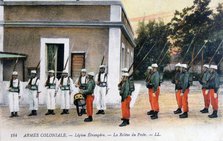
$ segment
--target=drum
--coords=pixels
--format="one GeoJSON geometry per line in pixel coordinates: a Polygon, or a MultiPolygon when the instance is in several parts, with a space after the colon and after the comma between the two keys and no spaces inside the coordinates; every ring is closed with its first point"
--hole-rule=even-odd
{"type": "Polygon", "coordinates": [[[82,112],[81,114],[79,107],[82,107],[86,105],[86,102],[84,97],[83,94],[79,93],[78,93],[74,95],[74,104],[76,107],[77,112],[78,116],[82,116],[82,112]]]}

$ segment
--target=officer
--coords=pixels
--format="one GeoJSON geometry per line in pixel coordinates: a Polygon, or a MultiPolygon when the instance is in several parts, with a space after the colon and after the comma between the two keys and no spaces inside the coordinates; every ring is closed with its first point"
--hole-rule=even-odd
{"type": "Polygon", "coordinates": [[[210,65],[210,77],[208,81],[209,95],[210,93],[211,104],[213,109],[213,113],[210,115],[207,116],[210,118],[216,118],[219,116],[217,115],[218,109],[218,91],[220,84],[219,76],[217,72],[218,67],[216,66],[218,65],[210,65]]]}
{"type": "Polygon", "coordinates": [[[128,77],[129,77],[129,74],[127,73],[123,73],[122,76],[123,77],[122,80],[121,84],[119,86],[120,93],[121,99],[121,105],[122,115],[122,119],[120,120],[124,121],[118,126],[122,127],[130,124],[129,120],[130,118],[130,108],[131,96],[131,92],[132,94],[130,83],[131,83],[128,77]]]}
{"type": "Polygon", "coordinates": [[[160,76],[158,70],[158,66],[157,64],[153,64],[151,65],[153,70],[152,69],[153,73],[151,76],[152,92],[152,104],[154,112],[151,116],[151,119],[156,119],[158,118],[159,106],[159,100],[160,90],[159,86],[160,82],[160,76]]]}
{"type": "Polygon", "coordinates": [[[209,69],[209,65],[208,64],[204,64],[206,65],[203,65],[203,72],[201,77],[201,81],[200,79],[199,81],[202,86],[202,91],[204,99],[204,109],[200,110],[201,113],[207,113],[209,112],[208,108],[209,110],[210,102],[210,96],[208,88],[207,81],[208,81],[210,77],[210,73],[208,69],[209,69]]]}
{"type": "Polygon", "coordinates": [[[95,87],[94,74],[95,76],[94,72],[89,72],[88,75],[88,79],[87,86],[85,90],[81,90],[81,92],[84,96],[86,98],[86,102],[87,114],[88,118],[86,118],[85,117],[84,122],[92,122],[93,120],[92,116],[93,114],[93,108],[94,92],[95,87]]]}
{"type": "Polygon", "coordinates": [[[154,114],[154,110],[152,104],[152,96],[153,90],[152,89],[151,78],[153,71],[152,72],[152,68],[150,65],[147,69],[146,85],[147,89],[148,87],[149,101],[150,104],[151,110],[147,112],[147,115],[153,115],[154,114]]]}
{"type": "Polygon", "coordinates": [[[59,81],[59,85],[61,92],[61,108],[62,110],[61,115],[65,114],[69,114],[70,104],[70,96],[73,90],[73,80],[68,76],[68,72],[64,70],[62,73],[62,75],[59,81]]]}
{"type": "Polygon", "coordinates": [[[96,75],[95,80],[96,83],[98,87],[97,88],[97,106],[98,112],[95,114],[105,114],[106,107],[106,103],[105,98],[107,91],[107,73],[105,71],[106,66],[105,65],[101,65],[99,68],[99,74],[96,75]]]}
{"type": "Polygon", "coordinates": [[[11,113],[11,116],[9,117],[18,117],[19,115],[18,116],[19,108],[19,99],[21,98],[20,91],[20,81],[18,79],[18,72],[14,71],[13,70],[11,81],[10,79],[9,90],[8,96],[9,100],[9,109],[11,113]]]}
{"type": "Polygon", "coordinates": [[[181,64],[182,73],[181,74],[180,79],[182,91],[181,92],[181,97],[183,110],[183,114],[179,115],[180,118],[187,118],[188,116],[189,109],[188,102],[189,86],[190,88],[189,81],[189,74],[187,70],[188,66],[187,68],[187,64],[181,64]]]}
{"type": "MultiPolygon", "coordinates": [[[[75,87],[79,88],[79,92],[81,90],[86,90],[87,86],[87,73],[86,75],[87,70],[85,69],[81,69],[81,73],[79,77],[75,82],[75,87]]],[[[79,116],[84,115],[82,114],[86,114],[86,106],[82,106],[82,108],[79,116]]]]}
{"type": "Polygon", "coordinates": [[[37,115],[38,105],[38,100],[40,92],[39,81],[39,77],[38,79],[36,70],[32,70],[31,73],[31,77],[28,81],[28,86],[27,84],[26,88],[29,89],[29,106],[30,104],[29,110],[31,110],[31,113],[27,116],[35,116],[37,115]]]}
{"type": "Polygon", "coordinates": [[[45,86],[47,89],[47,108],[48,110],[46,114],[44,115],[55,115],[54,111],[55,109],[56,96],[58,89],[58,79],[55,77],[54,72],[55,74],[54,70],[50,70],[49,72],[48,70],[48,78],[46,82],[45,86]]]}
{"type": "Polygon", "coordinates": [[[181,92],[182,94],[181,90],[182,91],[180,79],[181,71],[181,64],[179,63],[178,62],[175,66],[175,75],[172,81],[173,84],[175,84],[175,91],[176,99],[178,107],[177,110],[174,111],[174,114],[178,114],[182,113],[182,105],[181,92]]]}

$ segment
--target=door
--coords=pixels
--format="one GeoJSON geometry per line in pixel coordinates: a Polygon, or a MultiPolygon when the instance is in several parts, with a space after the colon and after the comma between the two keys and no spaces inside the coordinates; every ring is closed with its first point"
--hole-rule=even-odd
{"type": "Polygon", "coordinates": [[[76,79],[77,78],[78,78],[80,74],[80,70],[83,68],[85,68],[85,53],[74,53],[72,54],[71,67],[71,74],[72,78],[76,79]]]}

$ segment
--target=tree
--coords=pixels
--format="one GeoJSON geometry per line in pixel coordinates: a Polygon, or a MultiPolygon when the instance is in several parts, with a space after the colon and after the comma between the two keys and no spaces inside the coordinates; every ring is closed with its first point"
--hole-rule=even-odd
{"type": "Polygon", "coordinates": [[[184,8],[181,12],[176,10],[174,16],[169,24],[170,29],[171,33],[170,37],[172,41],[172,47],[180,47],[181,49],[181,58],[183,63],[189,63],[190,59],[191,61],[200,48],[201,48],[204,43],[204,41],[208,39],[210,35],[209,34],[211,29],[212,23],[213,22],[211,18],[212,12],[208,6],[210,2],[210,0],[194,0],[193,6],[184,8]]]}
{"type": "MultiPolygon", "coordinates": [[[[167,45],[168,43],[168,38],[167,40],[168,34],[168,26],[164,24],[165,23],[161,21],[155,22],[157,21],[150,21],[146,24],[144,21],[139,23],[139,27],[137,30],[138,37],[135,40],[137,45],[134,51],[134,59],[136,63],[134,65],[135,72],[134,77],[137,79],[145,79],[145,73],[149,65],[153,63],[159,63],[159,62],[163,56],[160,55],[161,52],[165,45],[165,49],[163,51],[163,55],[168,49],[167,45]],[[154,47],[149,54],[145,59],[142,64],[139,65],[142,59],[148,52],[153,46],[155,46],[154,47]]],[[[161,65],[160,63],[159,65],[164,66],[169,63],[169,53],[166,54],[161,65]]]]}

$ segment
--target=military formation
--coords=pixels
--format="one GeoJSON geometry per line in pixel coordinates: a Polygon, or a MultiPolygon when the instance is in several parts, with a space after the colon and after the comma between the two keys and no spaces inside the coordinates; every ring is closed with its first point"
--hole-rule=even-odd
{"type": "MultiPolygon", "coordinates": [[[[74,105],[76,105],[78,117],[87,114],[87,118],[84,119],[84,122],[93,122],[93,102],[97,94],[96,106],[97,110],[96,115],[105,114],[106,106],[105,97],[108,90],[106,66],[104,65],[100,65],[98,75],[93,72],[88,72],[84,68],[80,70],[80,75],[74,83],[67,71],[63,71],[60,80],[57,79],[53,70],[49,70],[47,79],[45,83],[45,86],[47,90],[46,95],[47,111],[44,115],[55,115],[56,98],[59,92],[61,97],[60,105],[61,107],[61,115],[69,114],[70,106],[71,94],[74,93],[74,88],[78,88],[78,94],[74,95],[74,105]]],[[[208,115],[209,118],[217,118],[218,106],[218,100],[219,78],[217,71],[217,65],[212,65],[204,64],[199,82],[202,86],[201,92],[204,98],[204,109],[200,110],[201,113],[209,113],[209,107],[212,106],[213,110],[212,114],[208,115]]],[[[190,87],[192,84],[191,74],[188,72],[189,68],[187,64],[176,63],[175,68],[175,75],[171,82],[175,85],[175,91],[177,107],[173,114],[180,114],[178,118],[188,118],[189,107],[188,102],[188,95],[190,91],[190,87]]],[[[160,86],[162,81],[160,79],[159,67],[158,64],[153,64],[147,68],[146,86],[148,89],[150,109],[147,113],[151,118],[153,120],[158,119],[158,114],[160,110],[159,105],[160,86]]],[[[121,110],[122,114],[120,127],[126,126],[130,124],[130,108],[131,96],[135,89],[132,74],[130,74],[128,68],[122,68],[122,78],[118,85],[119,92],[121,99],[121,110]]],[[[30,78],[26,87],[24,88],[28,89],[29,107],[30,112],[27,116],[37,116],[38,106],[38,99],[40,92],[40,82],[36,70],[32,70],[30,78]]],[[[20,82],[18,79],[18,72],[13,71],[8,90],[10,117],[18,117],[19,107],[20,91],[21,87],[20,82]]]]}

